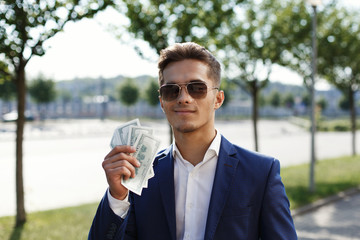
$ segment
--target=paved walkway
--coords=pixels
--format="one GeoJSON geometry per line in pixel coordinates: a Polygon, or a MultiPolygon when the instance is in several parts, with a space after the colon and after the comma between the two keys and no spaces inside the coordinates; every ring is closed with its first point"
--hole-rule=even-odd
{"type": "Polygon", "coordinates": [[[360,194],[358,190],[357,193],[349,196],[344,196],[339,200],[325,205],[317,209],[302,215],[294,217],[294,220],[299,240],[351,240],[360,239],[360,194]]]}

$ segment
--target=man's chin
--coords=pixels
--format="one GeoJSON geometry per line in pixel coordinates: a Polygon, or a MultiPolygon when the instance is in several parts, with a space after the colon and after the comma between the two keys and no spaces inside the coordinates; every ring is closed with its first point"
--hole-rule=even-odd
{"type": "Polygon", "coordinates": [[[182,126],[177,126],[175,127],[176,131],[180,132],[181,133],[191,133],[195,131],[196,131],[196,127],[192,125],[180,125],[182,126]]]}

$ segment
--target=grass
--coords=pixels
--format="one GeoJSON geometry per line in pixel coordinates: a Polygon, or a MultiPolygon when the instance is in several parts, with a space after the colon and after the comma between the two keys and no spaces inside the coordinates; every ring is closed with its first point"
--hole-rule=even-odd
{"type": "MultiPolygon", "coordinates": [[[[317,127],[317,131],[326,132],[340,132],[351,131],[351,122],[349,118],[342,118],[328,119],[324,117],[319,117],[321,118],[317,118],[316,123],[317,127]]],[[[310,129],[311,124],[309,119],[306,117],[292,117],[291,119],[290,117],[290,122],[296,125],[305,129],[310,129]]],[[[360,131],[360,120],[356,120],[356,129],[360,131]]]]}
{"type": "MultiPolygon", "coordinates": [[[[355,157],[344,157],[319,161],[316,164],[315,172],[316,188],[316,193],[313,194],[308,191],[309,179],[309,168],[308,164],[282,168],[281,173],[291,205],[291,208],[294,209],[320,199],[350,188],[355,187],[360,185],[360,156],[355,157]]],[[[79,206],[32,213],[28,214],[27,222],[23,227],[13,228],[15,222],[14,217],[0,217],[0,240],[7,240],[78,240],[87,239],[88,232],[97,207],[97,203],[79,206]]]]}
{"type": "MultiPolygon", "coordinates": [[[[318,131],[339,131],[337,132],[351,131],[351,124],[350,119],[324,119],[318,122],[318,131]]],[[[356,122],[357,130],[359,130],[360,128],[360,122],[358,119],[356,122]]]]}
{"type": "Polygon", "coordinates": [[[31,213],[27,215],[27,223],[21,227],[14,228],[15,221],[15,217],[4,217],[0,218],[0,239],[3,240],[71,240],[80,240],[87,239],[87,235],[97,208],[97,204],[88,204],[75,207],[64,208],[46,211],[31,213]]]}
{"type": "Polygon", "coordinates": [[[290,167],[282,168],[281,174],[291,206],[291,209],[295,209],[325,197],[333,195],[341,191],[360,185],[360,156],[354,157],[343,157],[320,161],[316,161],[315,172],[315,180],[316,192],[312,194],[309,190],[309,165],[307,164],[299,165],[290,167]]]}

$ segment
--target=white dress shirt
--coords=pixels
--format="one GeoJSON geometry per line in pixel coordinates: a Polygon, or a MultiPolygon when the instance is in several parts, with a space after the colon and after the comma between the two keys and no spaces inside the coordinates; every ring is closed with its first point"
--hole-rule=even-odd
{"type": "MultiPolygon", "coordinates": [[[[221,136],[218,130],[216,136],[205,154],[203,160],[195,166],[194,166],[183,158],[180,152],[173,142],[174,170],[175,205],[176,216],[176,238],[179,240],[184,239],[199,240],[204,239],[207,218],[212,189],[221,141],[221,136]]],[[[123,201],[113,198],[108,190],[108,198],[110,207],[114,212],[114,213],[123,218],[125,217],[130,205],[127,198],[123,201]]]]}

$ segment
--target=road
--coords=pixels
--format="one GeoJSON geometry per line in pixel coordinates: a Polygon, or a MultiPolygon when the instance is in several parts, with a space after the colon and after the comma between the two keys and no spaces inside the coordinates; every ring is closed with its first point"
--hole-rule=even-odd
{"type": "MultiPolygon", "coordinates": [[[[97,120],[59,120],[43,123],[28,123],[25,128],[24,147],[24,177],[26,208],[29,212],[99,201],[105,192],[107,184],[101,165],[103,159],[110,149],[109,144],[114,130],[121,122],[107,120],[103,121],[97,120]]],[[[260,152],[278,158],[283,166],[286,166],[309,162],[310,152],[310,136],[308,132],[286,121],[280,121],[260,120],[259,125],[259,140],[260,152]]],[[[0,124],[0,202],[0,216],[15,215],[15,125],[12,123],[0,124]]],[[[350,145],[351,138],[350,133],[318,133],[316,137],[317,158],[320,159],[337,156],[350,155],[351,151],[350,145]]],[[[246,120],[241,121],[216,121],[216,128],[233,143],[249,149],[254,149],[251,121],[246,120]]],[[[154,128],[157,136],[161,141],[161,149],[169,144],[168,126],[165,120],[158,121],[142,122],[142,124],[154,128]]],[[[360,146],[357,146],[357,151],[360,152],[360,146]]]]}

